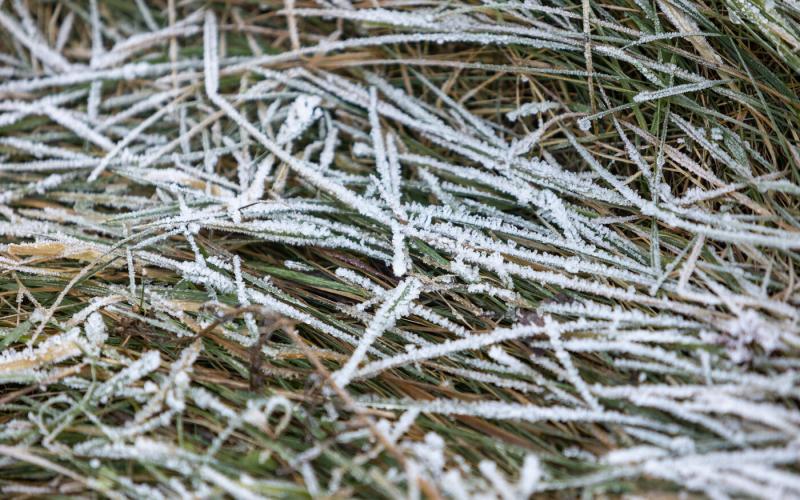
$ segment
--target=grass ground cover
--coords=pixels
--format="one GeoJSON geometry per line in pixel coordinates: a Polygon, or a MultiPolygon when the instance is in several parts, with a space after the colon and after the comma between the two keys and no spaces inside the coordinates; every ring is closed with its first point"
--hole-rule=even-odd
{"type": "Polygon", "coordinates": [[[494,498],[626,496],[791,498],[800,496],[800,372],[800,209],[800,5],[795,1],[712,0],[384,1],[0,0],[0,491],[6,497],[215,498],[494,498]]]}

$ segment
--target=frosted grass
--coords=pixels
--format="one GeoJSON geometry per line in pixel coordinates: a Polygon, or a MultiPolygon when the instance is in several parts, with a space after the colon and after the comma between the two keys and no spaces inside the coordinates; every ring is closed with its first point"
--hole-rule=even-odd
{"type": "MultiPolygon", "coordinates": [[[[360,7],[343,0],[301,8],[291,0],[273,12],[286,26],[265,29],[240,11],[205,6],[177,19],[173,1],[168,23],[148,2],[136,0],[137,22],[120,22],[95,0],[85,9],[65,1],[46,34],[23,1],[0,6],[0,22],[14,49],[1,58],[11,72],[0,84],[0,236],[0,273],[6,280],[4,325],[0,331],[0,383],[9,388],[0,409],[14,416],[0,433],[0,464],[44,471],[109,496],[154,498],[231,496],[241,498],[381,492],[385,497],[520,498],[567,489],[600,492],[613,482],[658,478],[671,488],[717,498],[799,496],[797,350],[800,343],[795,261],[800,239],[789,199],[800,192],[789,166],[774,167],[777,148],[798,155],[793,137],[752,145],[743,134],[761,129],[712,109],[711,98],[735,100],[752,109],[779,91],[746,81],[722,55],[715,26],[693,2],[626,3],[638,26],[584,1],[583,11],[528,2],[513,4],[360,7]],[[539,74],[580,81],[587,95],[567,99],[528,80],[514,80],[525,95],[498,95],[491,110],[473,100],[493,78],[457,96],[458,81],[431,77],[437,64],[453,74],[539,74]],[[385,55],[399,45],[526,51],[541,59],[542,66],[385,55]],[[495,446],[471,449],[443,427],[479,422],[495,446]],[[213,431],[201,450],[186,429],[207,421],[213,431]],[[287,40],[276,52],[261,46],[267,29],[287,40]],[[581,61],[570,70],[551,66],[560,56],[581,61]],[[350,73],[354,53],[372,65],[350,73]],[[141,345],[141,331],[165,336],[141,345]],[[230,453],[242,454],[241,470],[230,466],[230,453]],[[615,64],[637,75],[610,75],[615,64]],[[128,474],[119,462],[147,472],[128,474]]],[[[726,3],[787,55],[799,45],[787,12],[738,0],[726,3]]],[[[2,493],[62,494],[57,483],[26,484],[21,476],[0,485],[2,493]]],[[[783,112],[765,104],[761,117],[783,112]]]]}

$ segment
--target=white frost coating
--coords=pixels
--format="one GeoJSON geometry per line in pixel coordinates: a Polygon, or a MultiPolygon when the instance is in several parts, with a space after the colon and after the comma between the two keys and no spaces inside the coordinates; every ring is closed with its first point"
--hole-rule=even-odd
{"type": "Polygon", "coordinates": [[[572,361],[568,353],[563,346],[558,329],[554,328],[549,317],[545,317],[545,330],[555,351],[556,356],[563,367],[568,377],[591,409],[595,410],[599,410],[601,406],[579,374],[572,361]]]}
{"type": "Polygon", "coordinates": [[[551,110],[557,109],[562,106],[558,103],[547,101],[541,102],[533,102],[527,103],[512,111],[506,113],[506,116],[509,120],[514,121],[521,117],[540,114],[544,113],[551,110]]]}
{"type": "Polygon", "coordinates": [[[392,223],[392,240],[393,254],[392,267],[394,275],[398,277],[401,277],[405,275],[408,269],[409,258],[402,228],[398,223],[392,223]]]}
{"type": "Polygon", "coordinates": [[[280,435],[288,425],[292,417],[293,409],[292,403],[286,398],[282,396],[274,396],[264,401],[248,401],[247,408],[241,418],[246,422],[254,426],[262,428],[267,428],[271,417],[274,412],[280,412],[281,417],[277,425],[270,431],[276,435],[280,435]]]}
{"type": "Polygon", "coordinates": [[[414,409],[432,414],[476,416],[500,420],[507,420],[531,422],[546,421],[571,422],[575,421],[616,423],[616,424],[640,426],[663,430],[664,426],[643,417],[631,416],[616,412],[579,409],[568,407],[540,407],[536,406],[492,401],[468,402],[440,399],[422,402],[366,400],[361,403],[376,408],[410,410],[414,409]]]}
{"type": "Polygon", "coordinates": [[[783,347],[782,337],[785,332],[791,331],[791,327],[774,323],[767,320],[755,310],[747,309],[738,314],[736,318],[728,321],[724,324],[723,328],[731,337],[728,347],[729,354],[733,362],[739,363],[748,361],[752,358],[751,345],[757,346],[768,354],[783,347]]]}
{"type": "Polygon", "coordinates": [[[5,12],[0,9],[0,23],[11,36],[31,51],[34,55],[48,66],[55,70],[63,72],[67,72],[73,69],[71,64],[59,53],[49,48],[40,35],[38,36],[28,33],[11,17],[5,12]]]}
{"type": "Polygon", "coordinates": [[[203,52],[204,60],[204,82],[206,93],[209,97],[217,93],[219,86],[219,61],[216,18],[212,10],[206,11],[205,19],[203,42],[204,40],[203,52]]]}
{"type": "Polygon", "coordinates": [[[288,144],[306,131],[322,114],[319,107],[322,101],[321,97],[314,95],[301,95],[291,104],[286,120],[279,130],[276,140],[277,144],[281,145],[288,144]]]}
{"type": "Polygon", "coordinates": [[[418,280],[412,277],[404,280],[392,291],[386,295],[386,299],[376,313],[360,340],[355,350],[343,367],[332,375],[333,381],[342,388],[348,385],[360,363],[375,340],[386,330],[392,327],[398,319],[402,318],[409,310],[413,302],[420,293],[420,284],[418,280]]]}
{"type": "Polygon", "coordinates": [[[655,91],[640,92],[633,97],[634,102],[640,103],[686,93],[695,92],[710,88],[725,83],[725,81],[718,81],[710,80],[708,81],[679,85],[655,91]]]}
{"type": "Polygon", "coordinates": [[[516,487],[516,492],[517,498],[527,498],[535,492],[542,475],[540,460],[536,455],[528,454],[525,458],[520,473],[520,477],[516,487]]]}
{"type": "MultiPolygon", "coordinates": [[[[113,485],[139,498],[257,496],[276,487],[336,497],[364,469],[390,493],[422,495],[425,482],[456,498],[517,498],[646,474],[713,498],[799,496],[796,437],[799,430],[796,346],[800,344],[792,262],[782,250],[800,248],[799,234],[753,192],[773,201],[800,194],[794,180],[780,169],[742,134],[754,125],[746,117],[715,123],[720,111],[703,107],[707,95],[720,94],[750,110],[756,101],[727,80],[708,80],[716,61],[703,10],[684,0],[657,2],[665,25],[653,31],[619,20],[628,15],[657,20],[659,13],[646,1],[634,2],[643,12],[592,12],[589,45],[577,11],[530,2],[469,8],[453,5],[353,5],[343,0],[274,13],[291,18],[290,51],[264,55],[256,42],[261,26],[233,6],[218,23],[216,6],[162,24],[137,0],[141,21],[118,23],[95,1],[83,11],[67,1],[45,36],[23,0],[12,0],[0,9],[0,21],[17,52],[2,55],[0,122],[14,134],[1,139],[0,270],[18,289],[0,333],[0,381],[46,387],[9,405],[47,402],[0,429],[6,452],[41,449],[53,458],[64,452],[88,460],[87,482],[113,459],[168,472],[165,484],[140,484],[119,472],[113,485]],[[285,366],[302,355],[299,347],[270,339],[254,348],[273,314],[292,321],[308,350],[320,357],[344,391],[360,392],[353,408],[342,408],[323,390],[319,412],[337,432],[329,442],[278,452],[300,482],[287,486],[218,467],[223,446],[238,435],[276,439],[316,419],[317,408],[277,395],[234,403],[214,394],[196,341],[163,361],[158,352],[130,350],[153,331],[186,342],[238,305],[249,310],[218,324],[203,342],[222,340],[232,367],[246,376],[249,363],[273,380],[307,376],[285,366]],[[571,484],[551,473],[551,455],[524,456],[513,449],[469,467],[446,432],[430,433],[425,427],[448,416],[519,422],[521,430],[562,421],[577,429],[625,435],[616,451],[587,450],[583,443],[561,450],[563,456],[590,467],[571,484]],[[421,57],[408,59],[400,79],[394,69],[401,59],[370,59],[374,72],[341,70],[361,48],[452,43],[474,49],[495,45],[542,49],[578,60],[587,45],[597,63],[591,75],[584,70],[421,57]],[[565,99],[532,78],[556,76],[569,85],[591,76],[601,89],[615,88],[616,75],[604,73],[620,62],[642,75],[634,94],[619,94],[588,116],[579,100],[565,99]],[[195,424],[196,411],[206,412],[215,433],[203,455],[192,454],[171,439],[178,421],[195,424]],[[519,95],[503,95],[498,108],[484,105],[493,80],[459,92],[477,71],[518,79],[519,95]],[[650,57],[671,40],[702,55],[703,75],[650,57]],[[432,385],[433,401],[409,391],[405,400],[371,392],[385,377],[432,385]],[[45,278],[74,279],[56,302],[29,285],[45,278]],[[427,80],[421,67],[444,67],[464,80],[427,80]],[[663,124],[629,122],[636,104],[636,122],[646,121],[655,105],[671,109],[663,124]],[[92,436],[77,444],[62,438],[79,420],[92,436]],[[317,467],[343,449],[354,452],[326,475],[317,467]],[[203,58],[171,49],[200,39],[202,32],[203,58]],[[696,186],[680,194],[671,179],[688,174],[696,186]],[[379,470],[389,447],[398,453],[396,470],[379,470]],[[119,421],[110,410],[134,403],[133,419],[119,421]],[[376,423],[350,429],[354,409],[376,423]],[[318,34],[331,19],[345,21],[341,32],[318,34]],[[32,131],[24,127],[30,116],[46,123],[32,131]],[[253,252],[265,252],[269,265],[259,266],[253,252]],[[92,56],[90,68],[67,59],[92,56]],[[688,101],[698,102],[697,113],[684,112],[688,101]],[[329,261],[305,260],[320,251],[329,261]],[[248,44],[231,46],[233,33],[248,44]]],[[[728,9],[760,30],[778,28],[791,7],[730,0],[728,9]]],[[[272,459],[273,449],[255,450],[259,464],[272,459]]],[[[2,492],[35,492],[32,486],[7,485],[2,492]]],[[[17,460],[1,455],[0,467],[17,460]]]]}
{"type": "Polygon", "coordinates": [[[108,335],[107,333],[105,324],[100,314],[94,311],[88,318],[85,324],[84,328],[88,343],[87,348],[91,354],[96,355],[98,354],[108,335]]]}

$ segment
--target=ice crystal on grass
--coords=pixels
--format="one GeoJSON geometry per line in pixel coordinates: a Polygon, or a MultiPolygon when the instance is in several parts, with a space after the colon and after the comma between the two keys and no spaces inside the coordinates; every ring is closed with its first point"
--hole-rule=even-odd
{"type": "Polygon", "coordinates": [[[798,204],[797,86],[800,13],[794,4],[727,0],[721,10],[685,0],[482,4],[352,3],[344,0],[231,5],[137,0],[129,4],[59,1],[37,5],[17,0],[0,4],[0,409],[6,426],[0,431],[0,491],[7,495],[101,495],[118,498],[235,497],[525,498],[538,494],[699,494],[714,498],[800,496],[798,463],[800,306],[797,290],[798,204]]]}

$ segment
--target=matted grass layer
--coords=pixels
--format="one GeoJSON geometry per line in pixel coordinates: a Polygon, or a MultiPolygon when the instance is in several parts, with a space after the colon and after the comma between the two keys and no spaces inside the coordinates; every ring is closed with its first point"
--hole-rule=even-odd
{"type": "Polygon", "coordinates": [[[664,0],[453,2],[254,1],[0,1],[0,490],[6,497],[354,497],[507,498],[614,495],[790,498],[800,496],[798,395],[800,199],[799,5],[795,2],[664,0]]]}

